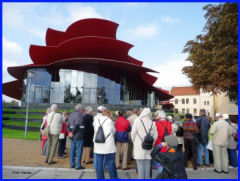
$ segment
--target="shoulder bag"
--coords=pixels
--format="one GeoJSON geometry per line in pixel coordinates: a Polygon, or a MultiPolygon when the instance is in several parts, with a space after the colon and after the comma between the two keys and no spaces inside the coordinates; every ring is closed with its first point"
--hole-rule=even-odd
{"type": "Polygon", "coordinates": [[[55,114],[55,112],[52,117],[49,125],[48,124],[46,128],[44,128],[44,130],[42,132],[43,135],[48,136],[49,136],[50,130],[50,126],[55,114]]]}

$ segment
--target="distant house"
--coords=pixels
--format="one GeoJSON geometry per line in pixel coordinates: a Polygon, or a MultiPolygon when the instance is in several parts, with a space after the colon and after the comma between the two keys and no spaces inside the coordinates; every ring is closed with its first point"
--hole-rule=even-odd
{"type": "Polygon", "coordinates": [[[218,94],[216,95],[212,95],[212,93],[205,93],[200,90],[196,90],[193,86],[189,86],[187,87],[173,87],[169,93],[175,97],[170,100],[170,101],[174,106],[174,112],[183,114],[190,113],[194,115],[194,116],[198,116],[199,114],[200,109],[205,109],[207,113],[207,115],[213,118],[214,118],[215,113],[219,112],[222,113],[226,113],[230,115],[238,115],[238,106],[229,100],[225,93],[218,94]]]}

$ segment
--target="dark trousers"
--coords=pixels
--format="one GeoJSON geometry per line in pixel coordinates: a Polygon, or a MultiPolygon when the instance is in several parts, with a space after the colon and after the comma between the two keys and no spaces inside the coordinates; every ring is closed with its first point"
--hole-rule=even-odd
{"type": "Polygon", "coordinates": [[[63,156],[65,147],[66,139],[59,139],[58,150],[58,156],[61,157],[63,156]]]}
{"type": "Polygon", "coordinates": [[[213,158],[213,154],[212,150],[208,150],[209,152],[209,160],[210,164],[213,164],[214,162],[213,158]]]}
{"type": "Polygon", "coordinates": [[[178,144],[178,148],[177,146],[178,151],[182,151],[183,144],[178,144]]]}
{"type": "Polygon", "coordinates": [[[193,168],[197,168],[197,146],[196,142],[192,139],[184,139],[185,152],[184,154],[185,160],[185,164],[187,167],[188,157],[189,159],[190,150],[192,151],[193,157],[193,168]]]}

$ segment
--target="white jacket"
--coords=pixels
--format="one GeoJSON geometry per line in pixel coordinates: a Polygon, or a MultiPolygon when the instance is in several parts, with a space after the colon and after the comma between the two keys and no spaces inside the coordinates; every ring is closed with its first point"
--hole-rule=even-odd
{"type": "Polygon", "coordinates": [[[116,148],[114,138],[115,132],[115,128],[113,124],[111,119],[110,118],[106,116],[99,115],[94,117],[93,128],[94,126],[94,135],[93,139],[94,145],[94,153],[101,154],[105,154],[114,153],[116,152],[116,148]],[[100,125],[99,124],[99,120],[101,125],[102,125],[105,137],[107,137],[105,143],[95,143],[95,137],[97,132],[100,125]],[[103,121],[105,120],[105,122],[103,121]],[[109,134],[110,132],[110,136],[109,134]],[[104,122],[104,125],[103,123],[104,122]]]}
{"type": "Polygon", "coordinates": [[[134,159],[151,159],[151,158],[150,154],[152,150],[146,150],[142,148],[142,141],[146,135],[146,134],[145,130],[143,126],[144,123],[144,125],[148,133],[152,124],[152,128],[150,133],[154,140],[154,142],[157,140],[158,134],[156,126],[149,116],[142,116],[142,114],[149,114],[145,112],[149,112],[148,110],[151,110],[148,108],[144,108],[144,109],[139,117],[134,122],[131,133],[131,138],[133,142],[133,149],[134,149],[133,153],[134,159]],[[143,122],[143,123],[142,125],[141,119],[143,122]],[[145,111],[145,109],[149,109],[147,110],[145,111]]]}
{"type": "Polygon", "coordinates": [[[66,121],[64,120],[63,116],[59,113],[52,112],[48,114],[47,121],[47,125],[50,125],[50,133],[53,134],[60,134],[62,127],[62,123],[66,121]],[[52,119],[52,123],[51,120],[51,118],[52,119]],[[51,122],[51,125],[50,123],[51,122]]]}
{"type": "Polygon", "coordinates": [[[230,126],[224,119],[221,119],[215,122],[214,123],[210,129],[210,133],[212,136],[212,141],[214,145],[226,147],[228,146],[229,137],[232,135],[232,130],[230,126]]]}

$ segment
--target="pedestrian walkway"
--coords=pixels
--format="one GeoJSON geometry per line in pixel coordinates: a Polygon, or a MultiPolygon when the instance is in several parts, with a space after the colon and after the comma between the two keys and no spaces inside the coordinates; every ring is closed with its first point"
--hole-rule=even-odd
{"type": "MultiPolygon", "coordinates": [[[[3,165],[3,179],[96,179],[96,174],[94,170],[93,169],[77,170],[66,168],[59,168],[37,167],[33,167],[13,166],[9,166],[3,165]]],[[[229,170],[229,174],[219,174],[214,172],[212,168],[201,168],[196,171],[194,171],[191,169],[187,169],[187,174],[189,179],[237,179],[238,177],[238,169],[236,168],[232,168],[229,170]]],[[[137,175],[134,170],[129,170],[125,171],[121,170],[118,170],[118,175],[120,179],[137,179],[137,175]]],[[[157,174],[157,170],[153,170],[153,178],[155,178],[157,174]]],[[[105,175],[105,179],[109,179],[109,176],[107,172],[105,175]]]]}

